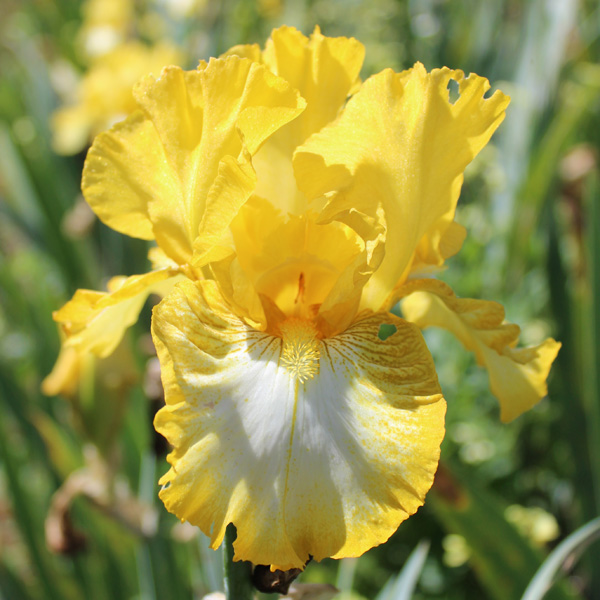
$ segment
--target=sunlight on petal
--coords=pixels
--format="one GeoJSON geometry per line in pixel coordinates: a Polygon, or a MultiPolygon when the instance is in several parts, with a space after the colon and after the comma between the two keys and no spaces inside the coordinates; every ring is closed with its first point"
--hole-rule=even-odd
{"type": "Polygon", "coordinates": [[[165,68],[158,79],[146,77],[133,89],[139,111],[109,131],[97,137],[88,155],[83,175],[82,188],[88,203],[106,224],[125,234],[146,239],[155,239],[167,255],[180,264],[190,261],[195,239],[204,233],[201,227],[206,211],[225,196],[224,207],[219,208],[221,219],[218,229],[214,227],[214,219],[207,217],[212,239],[221,239],[240,205],[248,198],[253,182],[248,180],[247,154],[254,154],[265,140],[284,124],[300,113],[305,103],[288,84],[264,67],[250,61],[232,57],[222,60],[213,59],[201,69],[187,72],[175,67],[165,68]],[[225,169],[233,169],[239,159],[244,174],[231,184],[235,187],[241,183],[241,191],[234,193],[224,191],[219,174],[225,169]]]}
{"type": "Polygon", "coordinates": [[[318,28],[308,38],[293,27],[284,27],[274,30],[262,53],[257,45],[234,47],[227,53],[247,57],[264,64],[275,74],[282,77],[298,90],[307,103],[306,108],[300,116],[286,125],[270,139],[257,154],[253,162],[258,175],[257,194],[269,200],[284,213],[300,214],[307,209],[306,198],[298,189],[294,176],[291,159],[294,152],[308,137],[335,119],[349,95],[359,82],[359,74],[364,58],[364,46],[353,38],[340,37],[334,38],[323,36],[318,28]]]}
{"type": "Polygon", "coordinates": [[[368,79],[351,99],[338,120],[310,138],[295,154],[294,166],[299,188],[311,199],[334,192],[323,212],[323,218],[345,220],[346,212],[352,208],[372,217],[380,204],[384,209],[387,227],[386,258],[364,289],[362,306],[377,310],[388,307],[391,291],[408,273],[414,253],[423,236],[427,234],[434,245],[431,252],[438,255],[442,234],[452,221],[466,166],[485,145],[504,117],[508,98],[498,91],[489,98],[483,98],[489,87],[488,81],[472,73],[467,79],[462,72],[443,68],[427,73],[422,65],[418,63],[411,69],[398,74],[386,70],[368,79]],[[451,79],[458,82],[461,97],[451,104],[447,86],[451,79]]]}
{"type": "Polygon", "coordinates": [[[168,268],[157,271],[153,271],[143,275],[137,275],[129,277],[114,277],[108,284],[109,292],[99,292],[81,289],[76,292],[72,299],[53,315],[55,321],[59,323],[66,337],[63,344],[82,353],[90,352],[102,358],[111,354],[121,340],[127,328],[137,321],[141,309],[148,296],[153,293],[165,296],[181,277],[177,271],[168,268]]]}

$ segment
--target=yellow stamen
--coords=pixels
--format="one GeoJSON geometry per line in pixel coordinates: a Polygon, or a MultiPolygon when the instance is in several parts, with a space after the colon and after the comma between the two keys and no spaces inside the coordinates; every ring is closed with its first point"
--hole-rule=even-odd
{"type": "Polygon", "coordinates": [[[302,303],[304,300],[305,287],[304,274],[302,271],[299,276],[298,288],[298,292],[296,297],[294,301],[294,304],[302,303]]]}
{"type": "Polygon", "coordinates": [[[280,326],[283,342],[283,349],[281,357],[281,361],[294,377],[303,383],[308,379],[313,378],[319,371],[320,343],[317,330],[311,322],[303,319],[289,318],[280,326]]]}

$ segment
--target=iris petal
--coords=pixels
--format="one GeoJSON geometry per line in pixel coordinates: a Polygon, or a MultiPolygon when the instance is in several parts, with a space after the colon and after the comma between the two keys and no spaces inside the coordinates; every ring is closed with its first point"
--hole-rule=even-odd
{"type": "Polygon", "coordinates": [[[439,264],[443,263],[443,252],[439,249],[444,233],[452,221],[466,166],[485,145],[503,118],[508,98],[498,91],[487,99],[483,97],[489,88],[487,80],[472,73],[467,79],[462,72],[443,68],[427,73],[419,62],[414,68],[399,74],[386,70],[368,79],[350,100],[337,120],[309,139],[295,153],[294,166],[299,188],[311,199],[332,193],[322,215],[323,220],[337,219],[347,222],[348,211],[352,209],[373,217],[380,206],[384,210],[387,230],[386,255],[380,267],[365,287],[362,306],[376,310],[389,307],[390,294],[397,283],[407,276],[414,254],[426,234],[433,248],[420,254],[431,257],[439,264]],[[451,79],[458,82],[460,97],[452,104],[447,87],[451,79]]]}
{"type": "Polygon", "coordinates": [[[305,196],[298,191],[292,167],[292,154],[309,136],[318,131],[336,118],[350,94],[359,82],[359,74],[364,58],[364,46],[353,38],[340,37],[334,38],[323,36],[317,27],[309,38],[291,26],[274,30],[262,53],[257,45],[236,46],[227,53],[247,57],[264,64],[275,74],[282,77],[298,90],[307,103],[306,109],[295,119],[283,127],[258,152],[253,162],[258,175],[257,194],[269,200],[285,213],[300,214],[307,209],[305,196]]]}
{"type": "Polygon", "coordinates": [[[491,390],[500,402],[501,420],[505,423],[516,418],[539,402],[547,393],[546,381],[552,364],[562,344],[550,338],[537,346],[519,349],[515,348],[520,332],[519,326],[504,322],[504,309],[499,303],[489,301],[457,298],[449,287],[440,281],[430,280],[415,280],[400,290],[402,295],[407,295],[402,304],[403,313],[408,320],[422,327],[436,326],[449,330],[461,341],[466,348],[474,353],[479,364],[485,366],[489,373],[491,390]]]}
{"type": "Polygon", "coordinates": [[[78,85],[75,102],[56,111],[52,117],[53,146],[56,151],[63,154],[73,154],[84,149],[96,135],[108,129],[117,121],[124,118],[136,109],[136,104],[131,91],[135,83],[143,76],[149,73],[159,74],[164,66],[181,63],[182,55],[176,48],[164,43],[149,48],[138,41],[131,41],[117,46],[101,57],[97,58],[78,85]]]}
{"type": "Polygon", "coordinates": [[[133,91],[140,110],[108,132],[97,137],[88,155],[83,175],[82,188],[87,201],[105,223],[120,232],[145,239],[155,239],[167,255],[180,264],[190,262],[194,241],[206,232],[200,228],[202,223],[209,227],[211,240],[223,236],[237,209],[248,197],[249,158],[271,134],[302,111],[304,102],[290,86],[261,65],[235,57],[213,61],[196,71],[185,72],[176,67],[165,68],[158,79],[146,76],[133,91]],[[219,227],[215,229],[213,219],[203,222],[205,212],[222,199],[220,194],[226,194],[219,227]],[[223,171],[235,173],[232,188],[241,185],[240,193],[233,193],[219,185],[223,171]],[[242,173],[236,171],[237,160],[242,173]]]}
{"type": "MultiPolygon", "coordinates": [[[[200,527],[217,547],[229,522],[236,524],[238,538],[234,547],[237,558],[285,569],[303,566],[308,558],[355,556],[388,539],[402,521],[421,506],[437,469],[445,409],[430,356],[417,327],[387,314],[363,315],[341,335],[309,343],[311,368],[303,378],[284,356],[285,339],[254,330],[232,313],[213,281],[183,282],[154,310],[153,334],[162,365],[167,405],[158,413],[154,426],[172,443],[171,470],[163,477],[161,497],[170,511],[200,527]],[[384,342],[377,337],[383,322],[392,323],[398,331],[384,342]]],[[[310,333],[311,327],[294,326],[288,331],[310,333]]]]}
{"type": "Polygon", "coordinates": [[[115,277],[108,283],[109,292],[100,292],[82,289],[78,290],[70,301],[54,313],[53,317],[61,326],[66,336],[64,345],[75,348],[80,352],[91,352],[101,358],[110,355],[122,339],[126,329],[137,321],[141,309],[149,294],[154,293],[161,295],[167,294],[180,277],[175,269],[165,268],[140,275],[125,277],[115,277]]]}

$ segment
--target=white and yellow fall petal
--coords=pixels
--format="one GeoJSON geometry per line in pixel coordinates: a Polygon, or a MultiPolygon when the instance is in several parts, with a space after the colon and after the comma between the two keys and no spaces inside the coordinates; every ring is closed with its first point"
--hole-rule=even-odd
{"type": "Polygon", "coordinates": [[[321,339],[310,321],[293,318],[281,324],[281,338],[254,330],[230,311],[214,281],[193,282],[185,280],[154,309],[153,332],[161,363],[169,366],[163,374],[167,406],[156,415],[155,426],[175,448],[169,457],[172,468],[161,480],[161,497],[169,511],[203,529],[215,548],[221,543],[228,522],[236,524],[235,558],[285,569],[303,566],[310,555],[316,558],[357,556],[388,539],[402,521],[418,509],[432,483],[444,430],[445,405],[430,356],[418,328],[396,317],[379,313],[359,320],[335,338],[321,339]],[[394,324],[398,331],[384,342],[377,337],[381,323],[394,324]]]}
{"type": "MultiPolygon", "coordinates": [[[[53,314],[54,319],[59,323],[66,337],[63,343],[63,347],[72,348],[81,354],[92,353],[102,358],[111,354],[121,340],[127,328],[137,321],[140,312],[147,297],[152,293],[165,296],[182,276],[175,269],[164,269],[130,277],[116,277],[110,280],[107,293],[81,289],[77,291],[71,300],[53,314]]],[[[62,352],[58,361],[64,356],[62,352]]]]}
{"type": "Polygon", "coordinates": [[[258,177],[257,194],[269,200],[285,213],[300,214],[306,210],[306,200],[297,187],[292,166],[292,157],[295,149],[311,135],[321,129],[336,118],[350,93],[359,84],[359,74],[364,58],[364,45],[352,38],[323,36],[317,26],[309,38],[293,27],[283,26],[273,31],[263,52],[255,45],[233,47],[228,53],[247,57],[263,63],[298,90],[307,103],[306,108],[301,115],[286,125],[270,139],[257,154],[253,161],[258,177]]]}
{"type": "MultiPolygon", "coordinates": [[[[423,236],[428,235],[432,243],[440,244],[444,232],[452,221],[466,166],[485,145],[503,118],[509,99],[497,90],[490,98],[483,97],[489,88],[488,80],[473,74],[466,78],[462,72],[443,68],[428,73],[418,62],[412,69],[399,73],[386,70],[368,79],[348,102],[339,118],[332,124],[313,136],[295,153],[294,166],[299,188],[311,199],[332,192],[331,197],[323,212],[323,218],[344,220],[351,207],[372,217],[380,204],[384,209],[387,225],[386,255],[380,267],[366,286],[363,295],[363,306],[377,311],[388,302],[391,290],[408,274],[413,256],[423,236]],[[450,102],[448,87],[450,80],[457,81],[460,96],[454,103],[450,102]]],[[[439,254],[439,249],[434,247],[428,254],[439,254]]]]}
{"type": "Polygon", "coordinates": [[[516,348],[520,331],[517,325],[506,323],[504,309],[499,303],[489,301],[457,298],[448,286],[437,280],[414,280],[400,290],[402,296],[406,295],[402,303],[402,310],[405,318],[423,328],[433,326],[446,329],[455,335],[467,349],[474,353],[479,364],[488,370],[491,390],[500,402],[501,420],[507,423],[531,408],[547,395],[546,381],[552,364],[562,344],[550,338],[535,347],[516,348]]]}
{"type": "Polygon", "coordinates": [[[155,239],[167,255],[179,264],[190,262],[195,239],[207,232],[212,238],[221,239],[240,205],[247,199],[249,186],[248,156],[256,153],[261,144],[280,127],[303,111],[304,102],[295,90],[265,67],[246,59],[230,57],[211,61],[201,69],[187,72],[175,67],[166,68],[158,79],[147,77],[135,87],[134,95],[140,110],[110,131],[97,137],[88,155],[83,175],[82,188],[87,201],[106,224],[125,234],[146,239],[155,239]],[[212,218],[207,219],[212,229],[208,232],[201,230],[205,213],[218,211],[220,216],[218,232],[212,218]],[[240,189],[233,193],[222,183],[231,175],[231,187],[240,189]],[[219,208],[224,195],[227,201],[219,208]]]}

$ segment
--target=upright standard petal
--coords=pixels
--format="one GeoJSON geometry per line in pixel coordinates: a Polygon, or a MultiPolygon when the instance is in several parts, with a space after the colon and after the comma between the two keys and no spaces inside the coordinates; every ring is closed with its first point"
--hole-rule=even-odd
{"type": "Polygon", "coordinates": [[[466,348],[474,353],[479,364],[485,366],[489,374],[491,391],[500,401],[501,421],[507,422],[516,418],[539,402],[547,393],[546,381],[552,364],[562,344],[550,338],[536,347],[516,348],[520,331],[519,326],[504,322],[504,309],[499,303],[487,301],[457,298],[448,285],[436,280],[415,280],[400,289],[400,295],[405,297],[402,304],[403,315],[410,321],[421,327],[437,326],[446,329],[454,334],[466,348]]]}
{"type": "MultiPolygon", "coordinates": [[[[230,221],[248,197],[254,182],[249,159],[269,136],[302,111],[304,103],[295,90],[264,67],[245,59],[232,57],[222,60],[212,60],[195,71],[186,72],[176,67],[166,68],[158,79],[147,77],[136,86],[134,95],[140,110],[110,131],[97,137],[88,155],[82,181],[84,196],[99,217],[108,225],[125,234],[146,239],[155,239],[168,256],[180,264],[190,262],[196,237],[206,234],[215,240],[225,235],[230,221]],[[207,232],[201,227],[206,213],[219,212],[218,224],[212,216],[205,222],[207,232]],[[223,178],[231,177],[231,187],[223,186],[223,178]]],[[[211,249],[201,248],[200,253],[206,253],[211,249]]]]}
{"type": "Polygon", "coordinates": [[[221,543],[228,522],[237,527],[236,558],[285,569],[303,566],[310,555],[316,558],[355,556],[388,539],[401,522],[421,505],[437,467],[445,409],[430,356],[418,329],[399,318],[383,314],[364,316],[335,338],[320,339],[311,322],[293,318],[282,324],[280,337],[253,330],[229,310],[214,281],[183,282],[156,308],[153,317],[153,335],[162,364],[167,406],[158,413],[154,425],[175,447],[169,458],[172,468],[162,479],[161,497],[170,511],[200,528],[210,537],[213,548],[221,543]],[[383,322],[394,324],[398,332],[382,342],[377,335],[383,322]]]}
{"type": "Polygon", "coordinates": [[[388,305],[391,291],[407,274],[419,242],[427,235],[433,247],[421,256],[437,256],[437,262],[443,261],[443,252],[439,247],[453,218],[466,166],[485,145],[503,118],[509,99],[498,91],[488,99],[483,96],[489,88],[488,80],[473,74],[466,78],[462,72],[443,68],[427,73],[422,65],[417,63],[413,69],[397,74],[388,69],[368,79],[351,99],[336,122],[313,136],[295,153],[294,166],[299,187],[311,199],[331,192],[332,196],[323,212],[323,218],[344,220],[352,208],[372,217],[379,206],[384,208],[387,230],[386,255],[380,267],[364,289],[363,306],[377,310],[388,305]],[[460,96],[454,103],[450,102],[448,87],[450,80],[458,82],[460,96]]]}
{"type": "Polygon", "coordinates": [[[236,46],[227,53],[247,57],[264,64],[298,90],[307,103],[306,108],[300,116],[285,126],[270,139],[257,154],[253,162],[258,176],[257,194],[268,199],[285,213],[299,214],[306,210],[306,200],[297,187],[292,166],[292,157],[295,149],[311,135],[320,130],[336,118],[350,93],[359,85],[359,74],[364,58],[364,46],[353,38],[339,37],[335,38],[322,36],[318,26],[309,38],[294,28],[284,26],[273,31],[263,52],[256,46],[236,46]]]}

